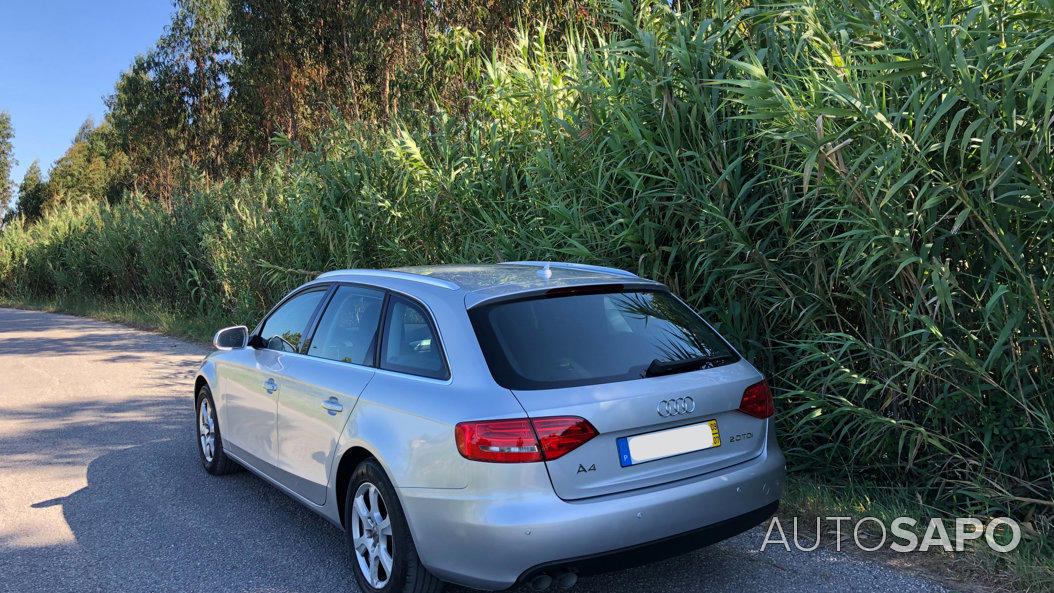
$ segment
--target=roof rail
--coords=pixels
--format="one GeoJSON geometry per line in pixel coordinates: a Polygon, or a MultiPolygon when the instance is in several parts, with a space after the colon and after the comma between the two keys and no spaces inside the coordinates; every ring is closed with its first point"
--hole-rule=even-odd
{"type": "Polygon", "coordinates": [[[330,278],[338,276],[377,277],[403,280],[421,283],[450,290],[457,290],[461,287],[455,283],[448,281],[423,275],[406,272],[387,270],[355,269],[344,269],[326,272],[319,275],[315,280],[330,278]]]}
{"type": "Polygon", "coordinates": [[[514,261],[512,262],[499,262],[503,265],[526,265],[544,267],[547,265],[551,268],[558,268],[603,273],[616,276],[636,278],[640,277],[631,272],[615,268],[584,264],[561,262],[529,261],[514,261]]]}

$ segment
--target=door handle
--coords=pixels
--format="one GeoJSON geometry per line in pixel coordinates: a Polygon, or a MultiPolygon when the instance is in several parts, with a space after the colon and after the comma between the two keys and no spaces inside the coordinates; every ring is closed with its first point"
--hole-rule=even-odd
{"type": "Polygon", "coordinates": [[[335,397],[331,397],[330,399],[322,402],[321,404],[322,408],[326,410],[330,415],[335,415],[343,410],[343,406],[335,397]]]}
{"type": "Polygon", "coordinates": [[[262,384],[264,388],[268,394],[271,394],[278,389],[278,385],[273,378],[270,378],[262,384]]]}

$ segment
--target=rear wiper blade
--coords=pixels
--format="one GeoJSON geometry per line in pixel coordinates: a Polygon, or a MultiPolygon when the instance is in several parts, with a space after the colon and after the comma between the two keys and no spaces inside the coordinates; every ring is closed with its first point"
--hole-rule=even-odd
{"type": "Polygon", "coordinates": [[[653,360],[644,373],[644,378],[686,372],[699,369],[705,366],[733,359],[733,355],[726,354],[724,355],[707,356],[671,361],[662,361],[658,359],[653,360]]]}

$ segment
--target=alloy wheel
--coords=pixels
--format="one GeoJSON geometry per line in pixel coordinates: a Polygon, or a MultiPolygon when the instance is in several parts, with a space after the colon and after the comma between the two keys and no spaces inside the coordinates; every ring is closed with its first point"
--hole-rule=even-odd
{"type": "Polygon", "coordinates": [[[215,428],[210,406],[207,398],[202,398],[199,409],[199,414],[198,423],[200,447],[206,463],[212,463],[215,451],[215,428]]]}
{"type": "Polygon", "coordinates": [[[370,585],[377,589],[383,588],[392,576],[394,539],[390,517],[381,493],[375,485],[369,482],[364,482],[357,489],[353,500],[351,525],[354,552],[359,569],[370,585]]]}

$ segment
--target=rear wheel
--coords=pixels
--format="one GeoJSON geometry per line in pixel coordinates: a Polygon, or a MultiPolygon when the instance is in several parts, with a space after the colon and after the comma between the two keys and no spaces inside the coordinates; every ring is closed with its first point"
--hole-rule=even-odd
{"type": "Polygon", "coordinates": [[[206,471],[214,475],[223,475],[237,471],[238,467],[224,452],[215,409],[215,404],[210,390],[207,385],[202,385],[196,397],[196,419],[198,450],[202,464],[206,471]]]}
{"type": "Polygon", "coordinates": [[[420,562],[404,515],[393,487],[379,464],[372,458],[358,465],[350,480],[345,501],[346,535],[349,555],[358,585],[362,591],[369,593],[438,593],[442,588],[442,582],[429,573],[420,562]]]}

